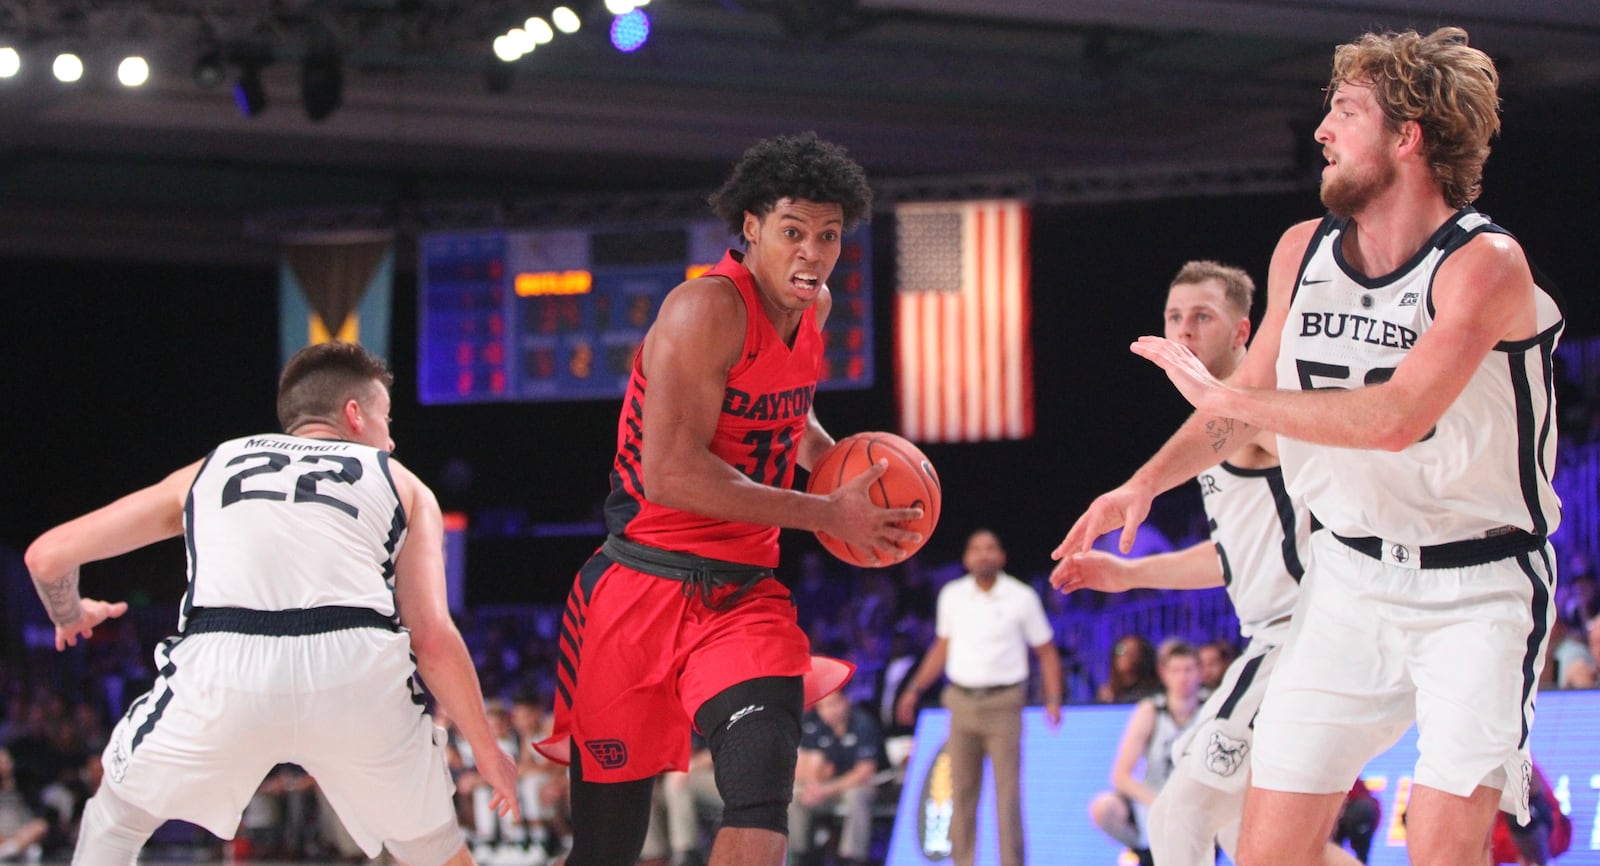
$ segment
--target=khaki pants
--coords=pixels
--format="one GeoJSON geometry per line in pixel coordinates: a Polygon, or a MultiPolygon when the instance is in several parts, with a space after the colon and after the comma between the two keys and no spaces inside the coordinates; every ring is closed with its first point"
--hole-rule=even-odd
{"type": "Polygon", "coordinates": [[[1020,799],[1020,756],[1021,716],[1026,690],[1024,684],[1001,688],[970,690],[951,684],[943,690],[943,704],[950,712],[950,732],[946,749],[950,758],[953,789],[953,812],[949,834],[952,847],[953,866],[972,866],[974,860],[977,811],[983,776],[983,759],[987,756],[993,768],[996,789],[1001,866],[1025,866],[1025,852],[1020,799]]]}

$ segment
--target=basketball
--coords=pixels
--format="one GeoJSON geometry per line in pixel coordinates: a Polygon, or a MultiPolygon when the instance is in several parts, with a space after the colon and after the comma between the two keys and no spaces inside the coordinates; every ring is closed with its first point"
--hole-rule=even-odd
{"type": "Polygon", "coordinates": [[[881,432],[861,432],[843,438],[827,451],[812,469],[807,492],[821,495],[827,495],[884,458],[888,460],[888,468],[869,488],[871,500],[882,507],[922,507],[923,518],[905,523],[904,527],[921,534],[922,542],[901,545],[891,560],[874,564],[868,561],[870,551],[858,548],[824,532],[815,533],[822,545],[840,560],[859,566],[870,567],[899,563],[915,553],[931,536],[938,522],[941,504],[941,487],[936,471],[926,456],[911,442],[893,433],[881,432]]]}

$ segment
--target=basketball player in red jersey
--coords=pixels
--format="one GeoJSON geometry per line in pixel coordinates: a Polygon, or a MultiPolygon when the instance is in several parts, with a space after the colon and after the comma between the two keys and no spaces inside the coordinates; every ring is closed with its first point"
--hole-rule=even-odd
{"type": "Polygon", "coordinates": [[[563,623],[554,734],[536,747],[556,760],[570,760],[573,843],[567,866],[632,866],[642,849],[656,774],[688,768],[691,720],[708,741],[725,810],[710,863],[782,865],[804,700],[839,687],[850,673],[842,663],[819,660],[816,673],[788,591],[771,574],[778,561],[778,527],[821,530],[890,560],[894,543],[920,540],[898,524],[920,516],[920,508],[880,508],[869,501],[866,486],[884,471],[881,463],[824,497],[791,490],[795,465],[810,467],[834,441],[810,411],[824,346],[820,329],[832,305],[826,282],[840,254],[842,233],[870,212],[871,193],[862,170],[842,149],[809,134],[765,140],[750,148],[709,203],[746,248],[730,252],[707,275],[682,283],[666,296],[636,358],[621,415],[606,516],[610,536],[577,575],[563,623]]]}

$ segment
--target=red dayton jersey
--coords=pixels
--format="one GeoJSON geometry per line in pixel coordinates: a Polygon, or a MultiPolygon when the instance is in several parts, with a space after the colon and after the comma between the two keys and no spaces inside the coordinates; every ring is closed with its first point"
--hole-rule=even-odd
{"type": "MultiPolygon", "coordinates": [[[[742,357],[730,371],[720,416],[709,450],[754,480],[777,488],[793,484],[796,451],[806,427],[824,348],[813,307],[804,312],[792,349],[786,345],[762,309],[758,290],[739,253],[730,250],[708,274],[725,277],[735,283],[744,301],[746,320],[742,357]]],[[[643,487],[641,467],[642,418],[647,387],[640,354],[636,355],[619,423],[618,444],[605,511],[609,533],[664,550],[684,551],[715,559],[768,567],[777,566],[779,531],[777,527],[717,519],[662,506],[650,501],[643,487]]]]}

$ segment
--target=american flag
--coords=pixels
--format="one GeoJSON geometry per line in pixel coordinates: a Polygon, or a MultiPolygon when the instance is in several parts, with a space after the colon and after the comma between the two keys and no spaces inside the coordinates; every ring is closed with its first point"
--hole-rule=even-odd
{"type": "Polygon", "coordinates": [[[1019,439],[1032,436],[1034,421],[1029,286],[1029,210],[1022,201],[995,201],[907,204],[896,207],[896,381],[901,433],[916,442],[947,442],[1019,439]]]}

